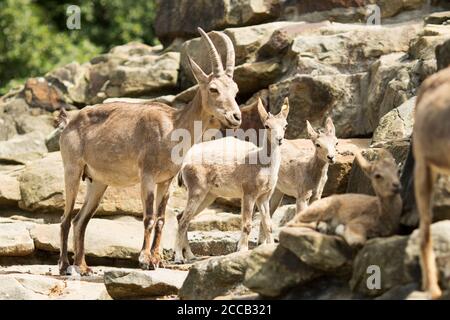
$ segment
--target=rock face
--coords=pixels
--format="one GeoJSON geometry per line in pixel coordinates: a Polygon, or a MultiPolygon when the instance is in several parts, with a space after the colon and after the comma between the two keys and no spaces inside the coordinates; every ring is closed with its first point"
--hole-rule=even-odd
{"type": "Polygon", "coordinates": [[[413,125],[414,119],[413,117],[414,113],[413,113],[415,105],[415,97],[410,99],[398,107],[389,112],[380,119],[380,122],[374,133],[372,140],[372,143],[378,143],[383,141],[399,139],[407,139],[411,136],[413,125]]]}
{"type": "Polygon", "coordinates": [[[115,299],[136,298],[162,296],[176,294],[186,278],[187,272],[167,269],[160,269],[151,271],[131,270],[118,270],[106,271],[104,275],[104,280],[106,288],[110,296],[115,299]]]}
{"type": "Polygon", "coordinates": [[[279,0],[254,0],[244,1],[240,0],[236,1],[221,0],[215,1],[200,1],[184,0],[180,1],[170,0],[168,1],[159,1],[159,10],[156,16],[155,27],[156,34],[163,43],[167,44],[176,38],[190,38],[198,35],[197,31],[197,27],[201,27],[207,31],[221,29],[230,26],[241,26],[253,24],[259,24],[263,22],[275,20],[279,14],[279,0]],[[182,25],[178,22],[183,21],[182,25]]]}

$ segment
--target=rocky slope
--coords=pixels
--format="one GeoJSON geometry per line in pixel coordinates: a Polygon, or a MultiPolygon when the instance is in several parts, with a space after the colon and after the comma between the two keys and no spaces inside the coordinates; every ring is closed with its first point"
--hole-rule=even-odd
{"type": "MultiPolygon", "coordinates": [[[[401,235],[371,240],[359,251],[351,251],[341,239],[298,228],[290,229],[274,228],[278,244],[257,247],[246,253],[234,253],[240,229],[240,217],[234,201],[213,205],[196,218],[190,227],[189,238],[194,253],[201,258],[194,265],[170,266],[176,227],[176,214],[183,210],[186,200],[185,191],[172,185],[162,245],[165,258],[169,261],[166,270],[144,271],[137,270],[137,256],[142,242],[142,208],[138,188],[108,189],[96,215],[87,228],[86,249],[88,263],[95,266],[95,276],[81,279],[57,276],[56,264],[59,247],[59,219],[64,207],[63,172],[57,136],[53,130],[53,120],[57,110],[64,106],[73,117],[81,107],[102,102],[109,98],[143,99],[147,101],[160,101],[179,108],[191,100],[195,87],[187,62],[187,53],[208,72],[204,49],[197,38],[196,27],[201,26],[206,30],[222,30],[232,39],[236,52],[235,79],[239,86],[238,102],[245,107],[260,96],[271,112],[276,112],[285,96],[289,96],[291,108],[287,138],[305,138],[305,119],[310,120],[314,126],[320,126],[327,116],[332,116],[340,139],[338,161],[330,169],[325,195],[347,192],[373,193],[367,179],[353,162],[355,150],[371,146],[384,147],[393,153],[399,165],[405,161],[413,124],[414,101],[419,86],[426,77],[450,62],[450,11],[444,11],[445,1],[432,1],[433,7],[425,7],[426,0],[347,0],[301,1],[215,1],[162,1],[155,28],[164,46],[151,47],[140,43],[131,43],[116,47],[84,64],[75,62],[51,71],[41,77],[28,79],[24,85],[0,98],[0,298],[39,299],[87,299],[170,298],[194,299],[267,297],[286,299],[416,298],[420,280],[417,235],[417,218],[414,214],[403,217],[404,231],[401,235]],[[368,266],[379,265],[381,272],[381,289],[368,289],[368,266]],[[375,3],[381,8],[381,26],[365,24],[375,3]]],[[[433,234],[443,289],[450,287],[450,224],[445,220],[450,218],[450,178],[441,176],[434,202],[435,220],[433,234]]],[[[276,211],[273,220],[277,224],[286,212],[294,210],[289,200],[276,211]]],[[[253,222],[252,245],[256,246],[259,222],[257,213],[253,222]]],[[[83,183],[75,207],[81,206],[85,190],[83,183]]],[[[369,158],[376,157],[376,149],[369,148],[364,154],[369,158]]]]}

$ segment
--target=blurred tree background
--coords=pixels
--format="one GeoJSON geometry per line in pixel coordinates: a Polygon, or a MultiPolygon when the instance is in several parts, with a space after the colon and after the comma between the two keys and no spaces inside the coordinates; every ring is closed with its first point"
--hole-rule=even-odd
{"type": "Polygon", "coordinates": [[[153,45],[158,41],[154,35],[153,23],[156,9],[155,0],[72,0],[65,4],[58,0],[0,0],[0,95],[4,94],[12,87],[22,83],[26,78],[44,74],[57,66],[63,65],[75,60],[82,63],[88,61],[97,54],[108,51],[111,47],[133,41],[138,41],[153,45]],[[69,5],[78,5],[81,9],[81,30],[69,30],[66,26],[67,15],[66,10],[69,5]]]}

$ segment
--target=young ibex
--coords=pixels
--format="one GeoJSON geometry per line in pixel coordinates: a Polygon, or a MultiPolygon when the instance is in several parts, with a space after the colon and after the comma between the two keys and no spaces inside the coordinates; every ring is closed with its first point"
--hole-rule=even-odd
{"type": "Polygon", "coordinates": [[[61,225],[61,246],[59,264],[60,272],[65,273],[69,265],[67,253],[67,240],[72,218],[74,227],[74,265],[76,272],[87,275],[90,271],[86,264],[84,256],[84,237],[87,224],[94,213],[108,185],[125,187],[140,183],[143,207],[144,239],[139,261],[141,267],[145,269],[158,267],[160,263],[159,247],[164,220],[165,209],[168,199],[168,186],[180,167],[171,157],[171,149],[180,142],[171,140],[171,133],[178,129],[186,129],[191,135],[190,145],[194,144],[194,121],[200,121],[204,130],[213,117],[226,127],[233,128],[239,127],[241,120],[241,114],[235,99],[238,89],[233,77],[235,54],[231,40],[224,33],[217,33],[225,43],[227,51],[226,68],[224,69],[220,56],[208,35],[199,28],[202,39],[208,50],[212,68],[212,74],[206,75],[195,62],[189,58],[190,66],[199,86],[197,93],[189,105],[181,109],[176,109],[161,103],[140,104],[119,102],[86,107],[72,120],[66,124],[60,139],[60,145],[65,175],[65,209],[61,225]],[[88,177],[86,199],[81,209],[76,216],[73,209],[81,177],[88,177]],[[153,244],[150,243],[150,235],[154,227],[153,244]]]}
{"type": "Polygon", "coordinates": [[[400,184],[398,176],[398,168],[391,154],[383,149],[379,149],[379,159],[370,164],[360,153],[356,153],[356,158],[363,171],[371,180],[376,196],[372,196],[360,194],[349,194],[333,195],[314,202],[307,208],[298,214],[287,226],[300,226],[319,227],[319,229],[342,236],[350,246],[355,246],[364,244],[368,238],[391,235],[396,233],[399,226],[402,207],[402,200],[400,194],[400,184]]]}
{"type": "Polygon", "coordinates": [[[287,124],[286,120],[289,110],[289,106],[286,98],[279,114],[275,115],[268,114],[262,104],[261,100],[258,101],[258,111],[265,128],[264,132],[266,141],[260,149],[252,143],[230,137],[198,144],[189,150],[183,162],[179,177],[182,183],[187,187],[188,193],[187,205],[179,220],[179,227],[175,250],[175,262],[179,263],[195,258],[189,246],[187,235],[188,225],[191,219],[220,196],[224,197],[241,198],[242,226],[242,233],[238,245],[238,251],[248,250],[248,240],[251,229],[252,216],[255,202],[259,209],[267,244],[273,242],[270,213],[269,212],[269,200],[276,185],[281,158],[281,150],[280,150],[287,124]]]}
{"type": "MultiPolygon", "coordinates": [[[[270,201],[271,216],[281,202],[284,194],[291,196],[296,198],[296,214],[305,209],[310,203],[321,198],[324,187],[327,180],[327,176],[329,165],[335,162],[337,153],[336,148],[338,141],[335,134],[335,128],[332,119],[328,117],[326,120],[325,130],[316,132],[307,120],[306,122],[308,135],[314,145],[315,150],[313,154],[299,153],[294,144],[294,140],[286,140],[282,148],[282,160],[279,172],[278,180],[276,189],[270,201]]],[[[283,217],[288,220],[293,217],[283,217]]]]}
{"type": "Polygon", "coordinates": [[[415,183],[415,194],[417,206],[420,217],[420,243],[422,275],[422,284],[424,291],[428,292],[433,299],[439,298],[442,294],[438,283],[438,275],[432,243],[430,227],[432,220],[432,201],[433,187],[438,174],[450,174],[450,68],[446,68],[425,80],[420,89],[416,103],[415,114],[415,120],[413,132],[413,151],[415,159],[414,179],[415,183]]]}

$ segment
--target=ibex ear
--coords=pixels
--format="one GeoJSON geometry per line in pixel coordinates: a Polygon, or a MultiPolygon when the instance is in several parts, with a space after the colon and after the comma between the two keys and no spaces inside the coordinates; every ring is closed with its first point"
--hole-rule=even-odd
{"type": "Polygon", "coordinates": [[[310,139],[314,140],[318,138],[318,134],[311,125],[309,121],[307,120],[306,119],[307,131],[308,135],[310,138],[310,139]]]}
{"type": "Polygon", "coordinates": [[[283,102],[283,104],[280,111],[277,115],[278,117],[280,116],[285,118],[286,120],[289,113],[289,101],[287,97],[286,97],[283,102]]]}
{"type": "Polygon", "coordinates": [[[263,124],[266,121],[269,116],[264,106],[263,105],[261,98],[258,98],[257,107],[259,116],[263,124]]]}
{"type": "Polygon", "coordinates": [[[188,56],[188,60],[193,74],[198,83],[205,83],[208,81],[208,77],[203,71],[190,56],[188,56]]]}
{"type": "Polygon", "coordinates": [[[362,155],[361,152],[357,152],[356,155],[356,159],[362,169],[366,175],[370,176],[372,170],[372,166],[370,162],[365,159],[362,155]]]}
{"type": "Polygon", "coordinates": [[[335,136],[335,127],[331,118],[332,117],[327,117],[325,126],[326,134],[331,136],[335,136]]]}

